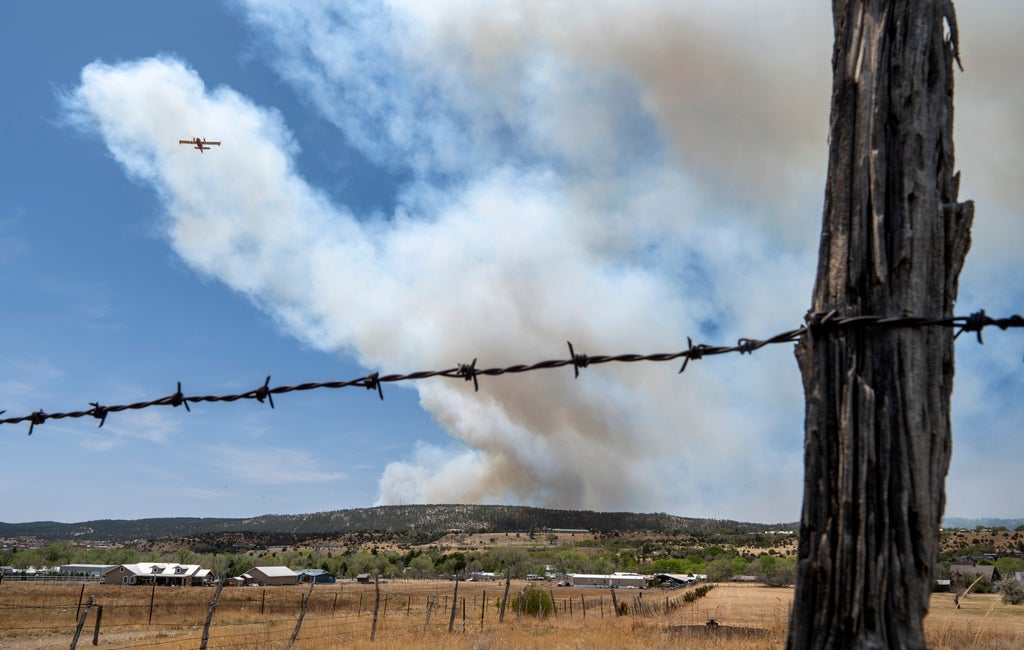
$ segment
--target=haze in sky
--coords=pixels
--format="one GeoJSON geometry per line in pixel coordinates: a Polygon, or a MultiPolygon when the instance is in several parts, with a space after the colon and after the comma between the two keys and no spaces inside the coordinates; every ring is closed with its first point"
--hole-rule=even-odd
{"type": "MultiPolygon", "coordinates": [[[[823,198],[831,75],[832,19],[824,3],[682,2],[363,2],[240,0],[223,3],[15,3],[0,9],[0,54],[8,88],[1,155],[0,262],[7,307],[0,337],[0,407],[10,416],[149,400],[173,393],[223,395],[271,386],[448,368],[477,359],[478,369],[568,357],[567,341],[586,355],[673,352],[693,343],[728,345],[798,327],[810,305],[823,198]],[[196,137],[223,142],[202,154],[178,141],[196,137]]],[[[803,393],[791,345],[690,362],[619,364],[480,378],[478,383],[439,378],[383,386],[384,397],[357,387],[278,395],[273,409],[253,401],[150,408],[82,419],[0,427],[5,498],[0,521],[299,513],[396,503],[517,503],[572,509],[627,510],[767,522],[798,519],[803,471],[803,393]]],[[[973,243],[961,280],[957,312],[1006,316],[1024,310],[1021,203],[1024,94],[1017,82],[1024,6],[1008,0],[985,0],[958,7],[964,73],[957,73],[955,138],[962,198],[977,201],[973,243]]],[[[954,446],[946,513],[953,516],[1020,516],[1024,370],[1019,332],[986,331],[983,347],[961,336],[953,401],[954,446]]]]}

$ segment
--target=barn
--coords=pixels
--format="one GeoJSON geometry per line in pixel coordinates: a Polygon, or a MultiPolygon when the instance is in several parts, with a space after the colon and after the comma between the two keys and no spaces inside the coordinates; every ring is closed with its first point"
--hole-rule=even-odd
{"type": "Polygon", "coordinates": [[[246,575],[248,583],[253,584],[266,586],[289,585],[296,584],[298,580],[298,574],[285,566],[267,566],[263,567],[256,567],[248,571],[246,575]]]}

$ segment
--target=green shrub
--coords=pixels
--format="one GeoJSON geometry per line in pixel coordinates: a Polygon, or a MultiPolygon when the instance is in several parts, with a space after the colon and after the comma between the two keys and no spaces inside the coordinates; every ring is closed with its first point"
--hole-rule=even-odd
{"type": "MultiPolygon", "coordinates": [[[[536,587],[531,586],[526,588],[522,595],[522,612],[529,615],[546,617],[554,614],[554,605],[549,594],[536,587]]],[[[513,612],[518,612],[520,608],[520,596],[516,596],[509,602],[513,612]]]]}

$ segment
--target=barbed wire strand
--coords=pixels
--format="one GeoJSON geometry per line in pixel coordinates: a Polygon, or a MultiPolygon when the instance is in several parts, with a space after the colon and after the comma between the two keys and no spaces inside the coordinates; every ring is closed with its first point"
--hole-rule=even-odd
{"type": "Polygon", "coordinates": [[[475,391],[479,390],[478,377],[514,374],[572,366],[577,379],[581,370],[590,366],[608,363],[659,362],[683,359],[679,374],[683,373],[690,362],[704,357],[733,353],[750,354],[768,345],[797,342],[803,335],[854,329],[877,328],[889,329],[902,328],[945,327],[958,328],[954,339],[966,332],[976,332],[978,344],[983,343],[982,329],[992,326],[1003,329],[1024,327],[1024,319],[1019,315],[1002,318],[991,318],[982,310],[967,316],[936,318],[905,316],[891,317],[871,315],[841,316],[834,310],[826,313],[807,314],[804,326],[779,333],[766,339],[740,338],[734,346],[694,345],[691,338],[687,337],[687,348],[678,352],[647,354],[592,355],[577,353],[572,343],[568,342],[570,358],[496,368],[476,368],[477,360],[446,369],[382,375],[377,372],[347,381],[308,382],[295,385],[270,386],[270,374],[261,387],[243,393],[224,395],[184,395],[180,380],[174,393],[157,399],[112,406],[91,402],[88,410],[48,413],[40,409],[27,415],[0,419],[0,425],[30,422],[28,435],[48,420],[89,417],[97,418],[101,428],[110,413],[160,406],[184,407],[190,412],[189,403],[216,402],[229,402],[252,399],[275,408],[272,395],[329,388],[361,387],[376,391],[383,401],[382,384],[442,377],[473,381],[475,391]]]}

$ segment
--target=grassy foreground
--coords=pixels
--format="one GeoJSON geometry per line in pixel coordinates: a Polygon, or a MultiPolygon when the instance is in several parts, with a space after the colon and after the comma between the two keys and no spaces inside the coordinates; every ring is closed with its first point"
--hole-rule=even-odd
{"type": "MultiPolygon", "coordinates": [[[[371,642],[375,596],[373,585],[318,585],[310,596],[308,587],[224,588],[209,631],[208,648],[286,648],[295,631],[305,597],[309,596],[307,610],[292,647],[301,650],[323,650],[342,647],[393,650],[426,647],[460,650],[623,648],[715,648],[740,650],[783,647],[793,589],[775,589],[755,585],[721,584],[694,602],[685,602],[682,591],[617,590],[617,602],[630,610],[628,614],[616,617],[609,590],[543,587],[556,603],[555,615],[541,619],[508,607],[502,623],[498,606],[505,585],[497,583],[460,583],[457,596],[452,582],[397,581],[381,585],[375,640],[371,642]],[[720,625],[714,629],[706,624],[712,619],[720,625]]],[[[159,588],[70,584],[28,584],[5,580],[0,586],[0,648],[69,648],[89,594],[95,603],[86,616],[77,647],[92,647],[100,604],[103,608],[96,647],[178,650],[199,648],[213,588],[159,588]]],[[[940,650],[1006,650],[1024,648],[1024,606],[1003,605],[996,595],[972,595],[955,608],[951,594],[935,594],[925,622],[928,646],[940,650]]],[[[514,580],[510,590],[510,601],[527,583],[514,580]]]]}

